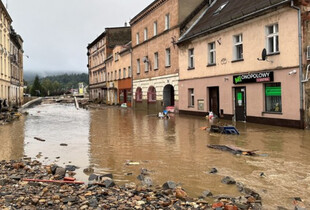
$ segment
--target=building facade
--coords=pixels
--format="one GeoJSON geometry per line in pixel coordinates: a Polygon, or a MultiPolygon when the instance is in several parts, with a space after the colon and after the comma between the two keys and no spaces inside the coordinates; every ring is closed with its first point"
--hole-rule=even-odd
{"type": "Polygon", "coordinates": [[[305,105],[304,101],[303,78],[305,63],[302,62],[305,51],[301,51],[302,47],[300,43],[301,39],[299,35],[299,8],[294,6],[297,1],[280,0],[274,1],[262,0],[256,3],[250,0],[239,1],[235,0],[217,0],[212,3],[198,20],[179,40],[180,82],[179,81],[180,112],[204,115],[211,111],[220,117],[234,120],[302,128],[304,127],[305,105]]]}
{"type": "Polygon", "coordinates": [[[23,40],[20,35],[17,34],[11,26],[10,39],[10,63],[11,79],[10,96],[10,100],[11,98],[10,104],[14,106],[19,106],[23,104],[23,51],[23,40]]]}
{"type": "Polygon", "coordinates": [[[194,0],[190,1],[184,0],[156,0],[133,18],[130,22],[132,29],[132,56],[133,88],[134,98],[133,102],[136,109],[148,110],[156,112],[161,111],[168,106],[174,106],[178,110],[179,94],[179,87],[178,83],[179,77],[179,55],[176,43],[180,36],[181,30],[184,24],[197,8],[204,6],[207,2],[200,0],[194,0]]]}
{"type": "Polygon", "coordinates": [[[131,107],[132,94],[131,63],[131,43],[124,45],[118,45],[113,49],[113,53],[106,61],[107,82],[108,94],[107,100],[106,104],[113,105],[126,104],[126,106],[131,107]]]}
{"type": "Polygon", "coordinates": [[[11,79],[10,62],[10,28],[12,21],[11,17],[10,16],[2,2],[1,0],[0,3],[0,100],[2,101],[6,100],[7,105],[11,101],[10,94],[11,79]]]}
{"type": "Polygon", "coordinates": [[[88,65],[89,73],[89,91],[91,100],[96,100],[100,102],[104,102],[107,101],[107,97],[108,93],[106,65],[105,61],[111,56],[113,50],[116,45],[123,45],[131,41],[131,31],[130,27],[124,26],[126,27],[106,28],[104,32],[91,43],[87,46],[88,65]]]}

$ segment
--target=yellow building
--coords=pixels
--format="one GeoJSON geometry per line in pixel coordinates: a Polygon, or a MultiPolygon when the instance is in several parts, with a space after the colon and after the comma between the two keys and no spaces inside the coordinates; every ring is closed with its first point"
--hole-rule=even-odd
{"type": "Polygon", "coordinates": [[[12,20],[5,7],[2,2],[1,0],[0,3],[0,100],[5,100],[10,101],[10,87],[11,79],[10,64],[9,60],[10,56],[10,28],[12,21],[12,20]]]}

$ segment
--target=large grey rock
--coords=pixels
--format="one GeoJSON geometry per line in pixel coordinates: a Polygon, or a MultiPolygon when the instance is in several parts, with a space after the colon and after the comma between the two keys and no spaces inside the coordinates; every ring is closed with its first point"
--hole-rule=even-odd
{"type": "Polygon", "coordinates": [[[222,183],[227,184],[236,184],[236,181],[232,178],[228,176],[224,177],[221,181],[222,183]]]}
{"type": "Polygon", "coordinates": [[[94,174],[90,174],[89,178],[88,179],[89,181],[93,181],[98,180],[99,176],[98,178],[98,175],[94,174]]]}
{"type": "Polygon", "coordinates": [[[146,187],[150,187],[153,186],[153,182],[151,178],[149,177],[144,177],[143,182],[142,180],[142,184],[148,186],[146,187]]]}
{"type": "Polygon", "coordinates": [[[208,197],[213,195],[211,191],[209,190],[205,190],[204,192],[203,190],[202,196],[203,198],[208,197]]]}
{"type": "Polygon", "coordinates": [[[172,181],[166,181],[168,182],[164,183],[162,187],[164,188],[162,189],[172,189],[176,188],[176,183],[172,181]]]}
{"type": "Polygon", "coordinates": [[[63,179],[65,177],[66,173],[66,169],[62,167],[57,167],[55,171],[55,175],[58,176],[59,179],[63,179]]]}
{"type": "Polygon", "coordinates": [[[111,178],[107,177],[102,177],[101,180],[101,184],[102,184],[106,187],[108,188],[111,187],[115,186],[115,184],[113,180],[111,178]]]}

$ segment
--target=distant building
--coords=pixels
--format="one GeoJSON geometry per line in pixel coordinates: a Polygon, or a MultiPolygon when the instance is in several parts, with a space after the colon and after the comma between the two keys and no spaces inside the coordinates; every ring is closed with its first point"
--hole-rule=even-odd
{"type": "Polygon", "coordinates": [[[20,35],[19,36],[11,26],[10,39],[11,43],[10,44],[10,64],[11,78],[10,97],[11,101],[11,105],[15,105],[19,106],[24,103],[23,102],[23,89],[24,91],[23,84],[23,40],[20,35]]]}
{"type": "Polygon", "coordinates": [[[131,63],[131,47],[130,42],[125,45],[117,45],[113,50],[112,55],[108,57],[106,61],[107,85],[108,92],[107,95],[107,99],[106,103],[112,105],[121,104],[125,103],[129,108],[131,105],[132,94],[131,63]]]}
{"type": "Polygon", "coordinates": [[[105,102],[107,101],[107,96],[108,92],[107,88],[107,81],[106,66],[105,62],[107,58],[112,55],[113,48],[117,45],[124,45],[131,41],[131,31],[130,27],[124,27],[106,28],[104,32],[99,36],[91,43],[87,47],[88,64],[89,74],[89,89],[90,99],[105,102]]]}
{"type": "Polygon", "coordinates": [[[6,100],[9,102],[11,101],[10,94],[11,79],[10,64],[10,28],[12,21],[12,20],[8,12],[2,2],[1,0],[0,3],[0,99],[1,101],[6,100]]]}

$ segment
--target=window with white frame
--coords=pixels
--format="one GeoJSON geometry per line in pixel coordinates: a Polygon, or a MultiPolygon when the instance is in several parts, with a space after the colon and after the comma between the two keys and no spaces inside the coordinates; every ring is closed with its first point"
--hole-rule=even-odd
{"type": "Polygon", "coordinates": [[[237,35],[233,36],[234,46],[234,60],[242,60],[243,58],[243,39],[242,34],[237,35]]]}
{"type": "Polygon", "coordinates": [[[155,52],[154,55],[154,70],[157,70],[158,68],[158,63],[159,59],[158,56],[158,52],[155,52]]]}
{"type": "Polygon", "coordinates": [[[194,67],[194,49],[192,48],[193,49],[189,49],[188,52],[188,67],[189,69],[193,69],[194,67]]]}
{"type": "Polygon", "coordinates": [[[189,88],[188,91],[188,106],[190,107],[194,107],[194,100],[195,102],[194,93],[194,89],[193,88],[189,88]]]}
{"type": "Polygon", "coordinates": [[[128,77],[131,77],[132,73],[131,71],[131,67],[129,65],[128,68],[128,77]]]}
{"type": "Polygon", "coordinates": [[[144,40],[145,42],[148,38],[148,29],[146,27],[144,30],[144,40]]]}
{"type": "Polygon", "coordinates": [[[139,44],[139,33],[136,33],[136,44],[139,44]]]}
{"type": "Polygon", "coordinates": [[[166,51],[166,55],[165,66],[167,67],[171,66],[171,53],[170,48],[167,48],[166,51]]]}
{"type": "Polygon", "coordinates": [[[153,24],[153,35],[156,36],[157,34],[157,22],[156,20],[153,24]]]}
{"type": "Polygon", "coordinates": [[[209,50],[208,55],[208,62],[209,66],[211,64],[215,64],[216,62],[216,47],[215,42],[211,42],[213,43],[209,43],[208,46],[208,52],[209,50]]]}
{"type": "Polygon", "coordinates": [[[170,14],[166,14],[165,17],[165,30],[168,30],[170,27],[170,14]]]}
{"type": "Polygon", "coordinates": [[[137,74],[140,74],[140,59],[137,59],[137,74]]]}
{"type": "Polygon", "coordinates": [[[148,56],[145,56],[143,61],[144,63],[144,67],[145,67],[144,71],[147,72],[149,71],[149,63],[148,56]]]}
{"type": "Polygon", "coordinates": [[[126,78],[126,68],[123,68],[123,78],[126,78]]]}
{"type": "Polygon", "coordinates": [[[279,41],[278,28],[278,24],[274,24],[272,25],[266,26],[266,36],[267,54],[271,54],[279,52],[279,41]]]}

